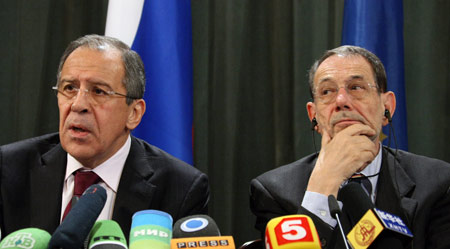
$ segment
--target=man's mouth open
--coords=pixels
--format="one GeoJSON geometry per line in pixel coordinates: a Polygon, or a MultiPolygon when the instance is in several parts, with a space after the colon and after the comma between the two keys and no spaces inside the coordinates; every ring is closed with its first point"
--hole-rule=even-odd
{"type": "Polygon", "coordinates": [[[90,132],[85,127],[81,126],[73,125],[74,126],[70,126],[69,130],[71,135],[74,137],[81,138],[87,136],[90,132]]]}

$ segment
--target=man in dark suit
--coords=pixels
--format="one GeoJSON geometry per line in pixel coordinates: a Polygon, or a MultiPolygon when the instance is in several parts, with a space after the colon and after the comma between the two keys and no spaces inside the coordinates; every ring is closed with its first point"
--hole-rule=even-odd
{"type": "Polygon", "coordinates": [[[382,146],[380,140],[382,126],[388,125],[395,110],[395,93],[386,90],[386,75],[381,61],[372,53],[362,48],[353,46],[343,46],[326,52],[310,69],[309,83],[313,102],[307,102],[307,112],[315,130],[322,135],[320,152],[265,173],[252,180],[250,191],[250,203],[252,212],[257,216],[256,228],[263,232],[268,221],[274,217],[292,214],[305,214],[312,218],[319,234],[323,248],[345,248],[336,226],[336,221],[331,217],[327,200],[328,195],[338,196],[340,190],[352,176],[358,175],[370,181],[371,188],[367,191],[372,201],[380,209],[399,216],[411,230],[414,235],[413,243],[404,246],[418,248],[450,248],[450,241],[446,235],[450,232],[450,165],[445,162],[382,146]]]}
{"type": "Polygon", "coordinates": [[[54,89],[57,94],[60,118],[59,133],[50,134],[6,145],[0,147],[0,223],[3,236],[22,228],[37,227],[52,233],[57,227],[70,207],[77,175],[80,172],[91,174],[107,190],[107,201],[98,219],[113,219],[119,223],[126,236],[129,235],[132,216],[137,211],[148,209],[155,209],[167,212],[176,220],[189,215],[206,213],[209,196],[208,177],[198,170],[152,145],[129,134],[138,125],[145,111],[145,101],[142,99],[145,87],[145,74],[143,64],[138,54],[131,50],[127,45],[116,39],[97,35],[87,35],[69,44],[61,59],[57,77],[58,81],[54,89]]]}

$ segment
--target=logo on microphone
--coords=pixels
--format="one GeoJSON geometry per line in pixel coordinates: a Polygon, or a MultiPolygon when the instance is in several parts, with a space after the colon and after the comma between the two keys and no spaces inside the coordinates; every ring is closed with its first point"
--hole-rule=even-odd
{"type": "Polygon", "coordinates": [[[269,221],[266,227],[265,241],[266,249],[285,249],[302,248],[321,249],[320,242],[317,231],[311,218],[305,215],[288,215],[274,218],[269,221]]]}
{"type": "Polygon", "coordinates": [[[290,218],[285,218],[280,221],[275,228],[275,232],[278,243],[279,246],[286,244],[294,242],[313,242],[314,240],[312,236],[312,232],[308,221],[306,217],[292,217],[290,218]]]}
{"type": "Polygon", "coordinates": [[[414,235],[412,233],[400,217],[397,216],[383,211],[376,208],[374,209],[380,219],[386,226],[389,229],[405,235],[411,237],[414,235]]]}
{"type": "Polygon", "coordinates": [[[8,238],[5,238],[6,241],[2,241],[2,245],[1,248],[26,248],[24,249],[33,248],[33,247],[35,243],[36,242],[31,233],[18,233],[13,236],[8,238]]]}
{"type": "Polygon", "coordinates": [[[201,249],[199,248],[206,249],[235,249],[233,237],[231,236],[209,236],[205,237],[196,237],[180,238],[176,238],[171,240],[171,249],[201,249]]]}
{"type": "Polygon", "coordinates": [[[371,244],[374,240],[375,238],[375,226],[370,220],[366,219],[367,220],[362,220],[356,225],[358,226],[355,231],[355,239],[357,243],[361,246],[367,246],[371,244]]]}
{"type": "Polygon", "coordinates": [[[195,232],[200,230],[206,227],[209,223],[207,219],[199,217],[195,217],[197,218],[192,218],[185,221],[181,224],[180,229],[184,232],[195,232]]]}
{"type": "Polygon", "coordinates": [[[347,235],[348,240],[352,244],[354,248],[368,248],[384,229],[383,226],[378,219],[373,211],[369,209],[353,228],[347,235]]]}
{"type": "Polygon", "coordinates": [[[204,240],[181,242],[177,242],[176,244],[176,248],[188,248],[207,247],[227,247],[231,244],[230,243],[227,239],[219,239],[221,240],[214,239],[210,240],[202,239],[204,240]]]}

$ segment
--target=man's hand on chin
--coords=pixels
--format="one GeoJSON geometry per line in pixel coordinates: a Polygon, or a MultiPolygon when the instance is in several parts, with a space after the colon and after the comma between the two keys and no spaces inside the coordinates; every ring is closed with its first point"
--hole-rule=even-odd
{"type": "Polygon", "coordinates": [[[377,134],[374,130],[367,125],[359,124],[353,124],[338,132],[332,139],[326,130],[322,130],[322,137],[320,153],[310,178],[307,189],[309,191],[320,193],[328,196],[332,194],[336,196],[341,184],[355,173],[363,170],[376,156],[378,151],[377,144],[370,139],[377,134]]]}

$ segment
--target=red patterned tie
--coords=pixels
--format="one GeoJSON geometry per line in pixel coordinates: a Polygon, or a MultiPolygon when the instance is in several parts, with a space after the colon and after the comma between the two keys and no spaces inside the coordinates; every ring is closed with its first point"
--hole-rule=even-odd
{"type": "MultiPolygon", "coordinates": [[[[101,179],[95,172],[91,171],[79,171],[79,170],[74,173],[75,180],[74,181],[74,192],[73,197],[75,198],[79,198],[84,192],[88,187],[99,182],[101,179]]],[[[72,201],[70,201],[67,206],[64,213],[63,217],[63,221],[64,219],[70,210],[72,205],[72,201]]]]}

